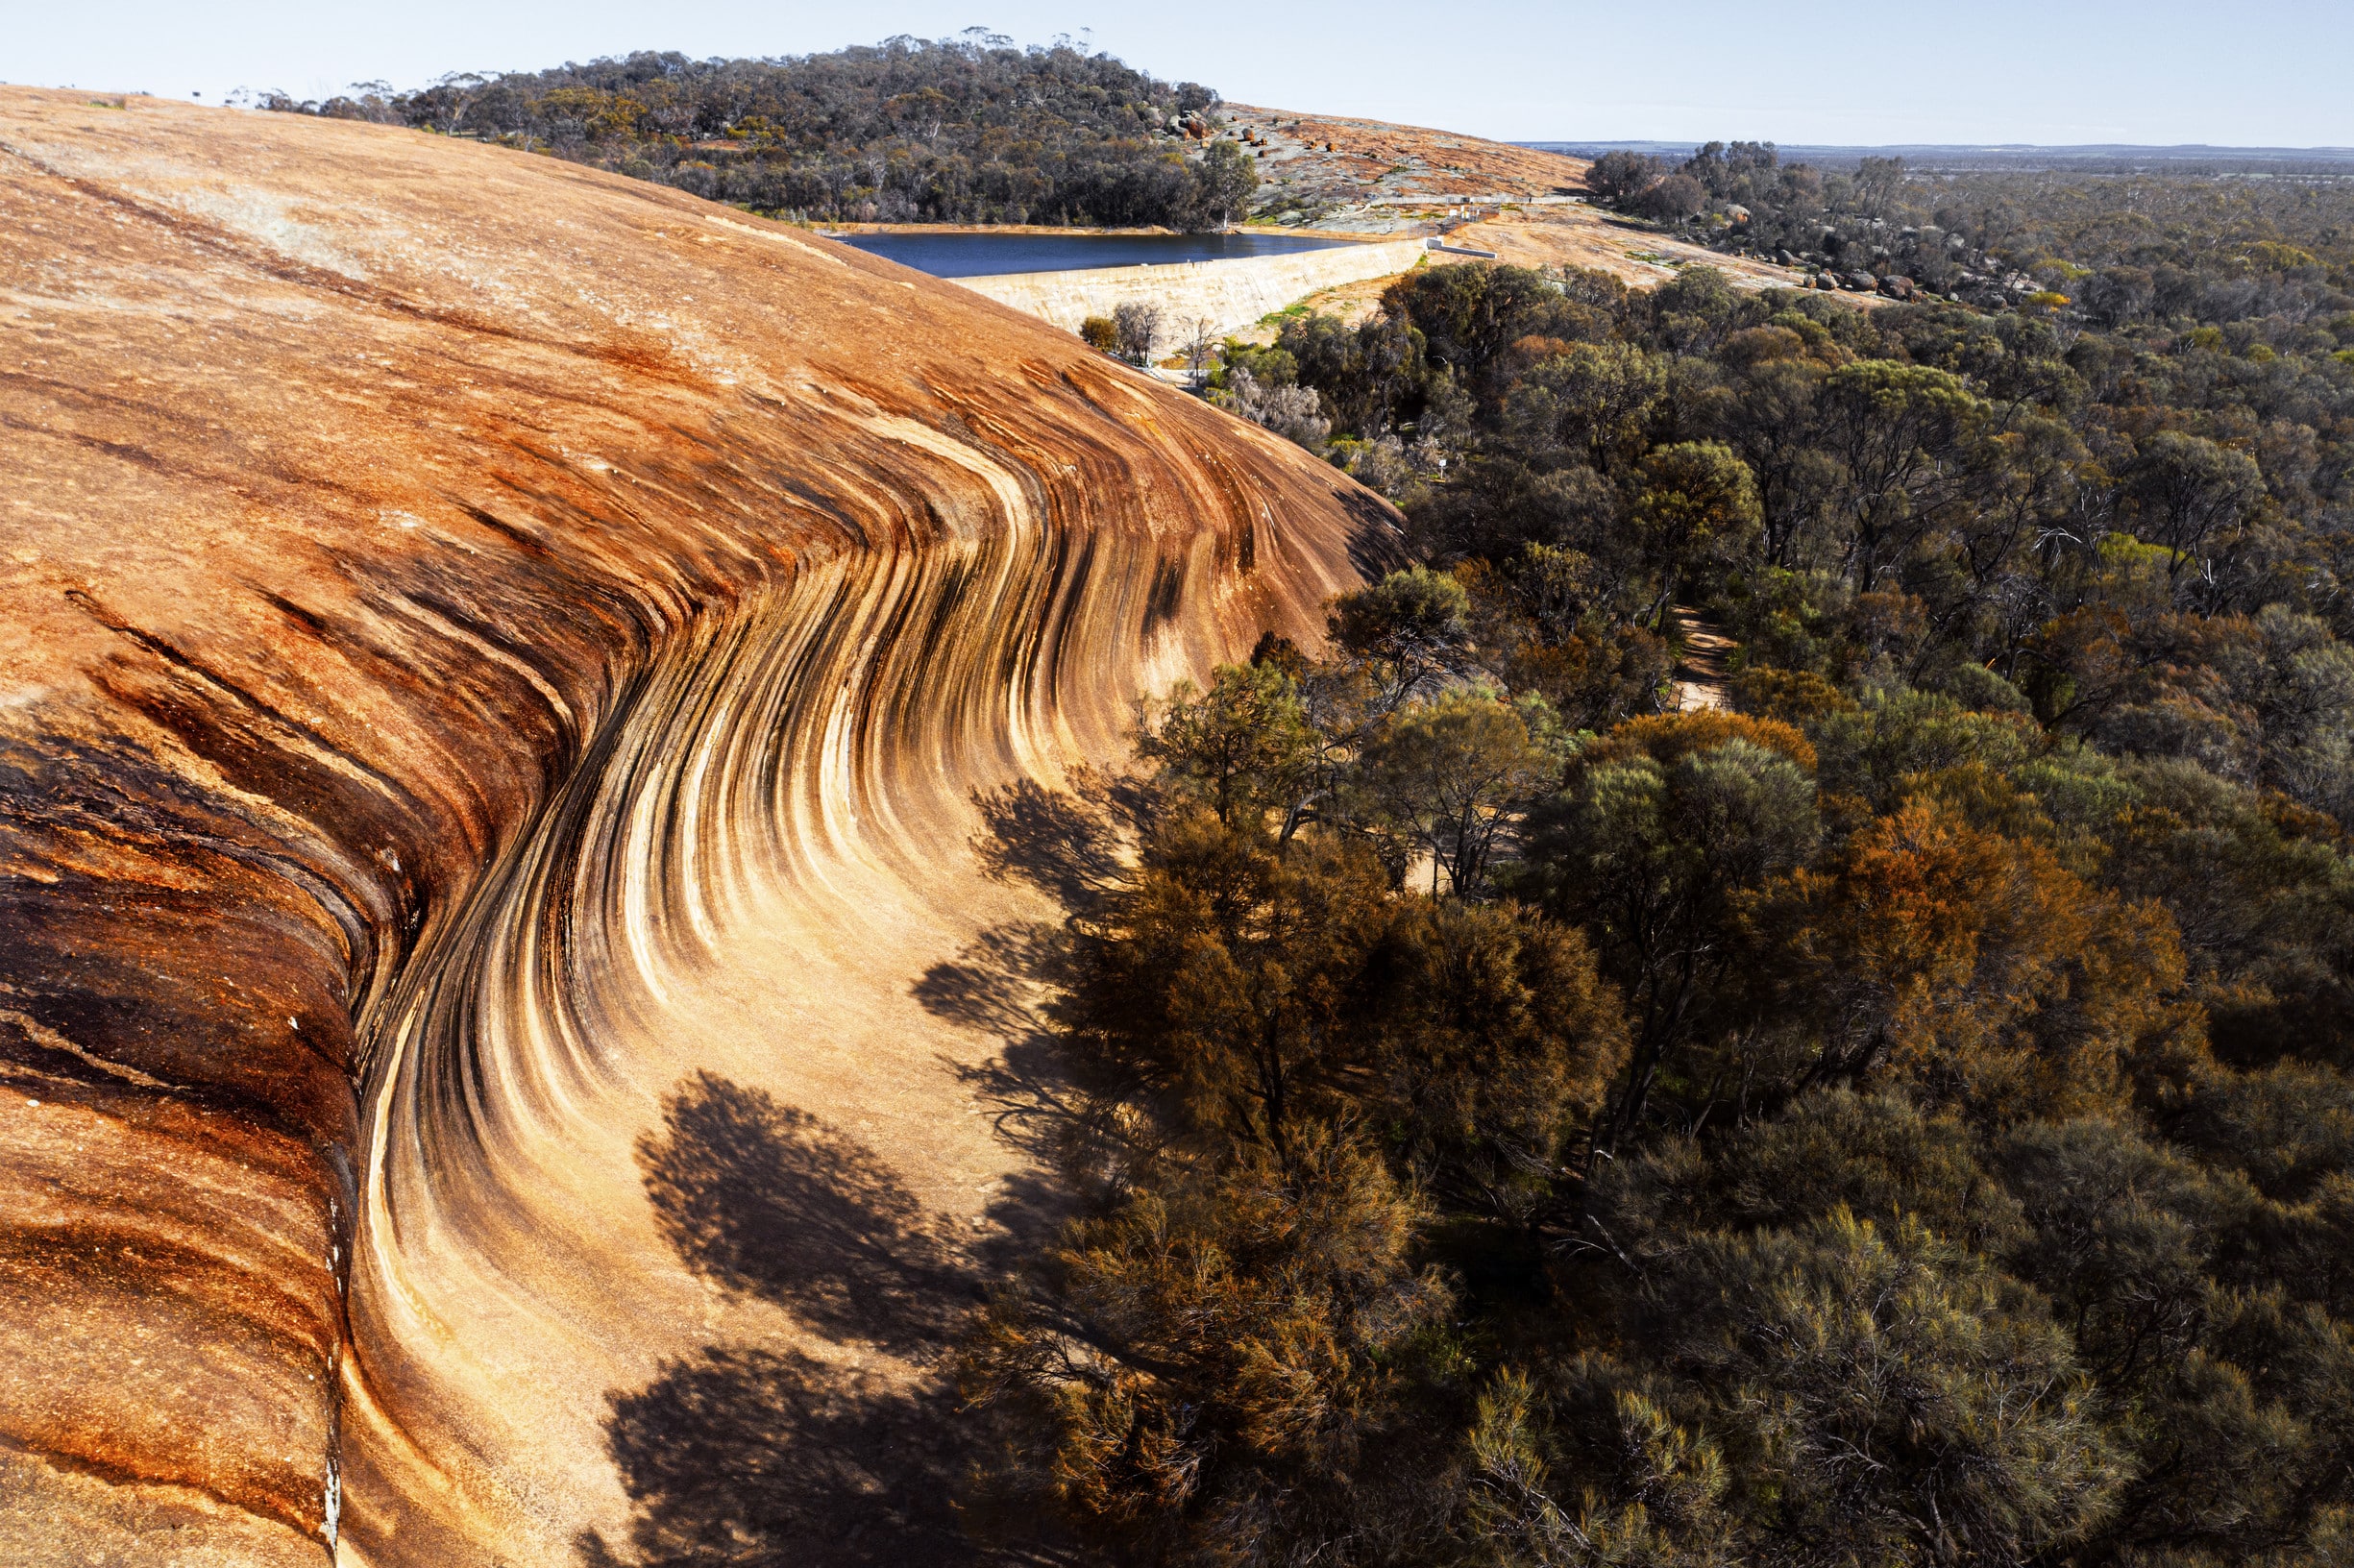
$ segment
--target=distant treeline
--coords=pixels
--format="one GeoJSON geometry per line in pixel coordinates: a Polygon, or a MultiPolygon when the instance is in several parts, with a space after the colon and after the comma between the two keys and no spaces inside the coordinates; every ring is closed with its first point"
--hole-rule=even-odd
{"type": "Polygon", "coordinates": [[[678,53],[640,53],[533,73],[462,74],[405,94],[379,82],[318,103],[268,94],[266,109],[399,124],[504,143],[606,168],[773,214],[823,221],[915,221],[1161,226],[1217,229],[1241,212],[1256,177],[1238,148],[1210,140],[1220,97],[1199,84],[1165,84],[1105,54],[1089,55],[1066,44],[1024,49],[979,31],[939,42],[901,37],[830,54],[766,60],[691,60],[678,53]]]}
{"type": "Polygon", "coordinates": [[[1924,173],[1898,158],[1866,158],[1849,172],[1786,161],[1772,142],[1707,143],[1678,166],[1627,149],[1608,153],[1594,162],[1588,185],[1602,204],[1690,229],[1727,251],[1769,256],[1849,277],[1903,278],[1926,291],[1990,306],[2034,300],[2060,319],[2105,327],[2182,320],[2218,327],[2261,319],[2293,325],[2354,309],[2354,182],[2340,176],[2104,175],[2046,170],[1924,173]]]}
{"type": "MultiPolygon", "coordinates": [[[[2330,174],[2354,177],[2354,149],[2324,147],[2296,148],[2105,144],[2072,146],[1985,146],[1921,144],[1855,146],[1822,144],[1778,144],[1782,159],[1828,170],[1853,170],[1867,158],[1901,158],[1914,172],[1960,173],[1992,172],[2153,175],[2231,175],[2330,174]]],[[[1655,157],[1674,165],[1697,151],[1697,143],[1651,142],[1534,142],[1518,145],[1591,159],[1621,150],[1655,157]]]]}

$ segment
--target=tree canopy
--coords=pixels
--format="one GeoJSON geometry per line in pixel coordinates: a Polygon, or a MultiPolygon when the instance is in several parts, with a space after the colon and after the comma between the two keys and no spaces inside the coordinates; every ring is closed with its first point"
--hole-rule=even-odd
{"type": "Polygon", "coordinates": [[[774,215],[834,221],[1041,223],[1221,228],[1245,207],[1257,176],[1236,146],[1209,139],[1219,119],[1217,94],[1196,84],[1165,84],[1105,54],[1087,54],[1066,42],[1027,49],[975,28],[955,38],[929,41],[904,37],[832,53],[771,59],[693,60],[679,54],[644,52],[534,72],[463,73],[405,93],[378,83],[316,103],[270,94],[266,107],[343,117],[374,119],[502,142],[605,167],[774,215]]]}
{"type": "MultiPolygon", "coordinates": [[[[2177,295],[2170,317],[2109,329],[2042,304],[1991,313],[1937,302],[1858,311],[1817,291],[1741,292],[1699,267],[1646,294],[1580,272],[1419,268],[1362,324],[1301,317],[1227,363],[1228,404],[1250,416],[1284,393],[1293,436],[1390,491],[1422,559],[1334,601],[1323,650],[1278,643],[1146,710],[1138,750],[1165,793],[1132,876],[1074,925],[1057,1022],[1076,1084],[1067,1163],[1086,1213],[983,1314],[959,1367],[1003,1455],[983,1482],[1082,1556],[1154,1563],[2123,1565],[2330,1564],[2354,1531],[2354,764],[2353,306],[2328,282],[2220,331],[2177,295]],[[1712,674],[1695,661],[1695,629],[1713,625],[1731,647],[1712,674]]],[[[1901,208],[1902,170],[1859,170],[1855,198],[1901,208]]],[[[1727,170],[1773,171],[1757,150],[1717,149],[1727,170]]]]}

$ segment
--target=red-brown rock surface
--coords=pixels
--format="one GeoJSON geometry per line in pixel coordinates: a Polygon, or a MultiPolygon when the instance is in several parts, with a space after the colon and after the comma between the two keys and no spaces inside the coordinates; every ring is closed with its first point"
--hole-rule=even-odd
{"type": "Polygon", "coordinates": [[[689,1449],[714,1464],[710,1389],[911,1388],[922,1346],[874,1307],[950,1278],[1026,1176],[989,1109],[989,1066],[1019,1027],[1019,988],[991,969],[1020,919],[1053,916],[1055,790],[1077,760],[1114,753],[1133,696],[1246,647],[1264,627],[1310,634],[1320,600],[1391,548],[1384,509],[1326,467],[957,288],[675,193],[547,159],[386,128],[0,88],[0,1562],[309,1563],[493,1564],[658,1550],[679,1529],[659,1411],[697,1409],[689,1449]]]}
{"type": "Polygon", "coordinates": [[[1263,185],[1258,206],[1279,195],[1301,206],[1324,208],[1378,200],[1415,205],[1516,200],[1579,191],[1589,160],[1423,127],[1230,104],[1231,133],[1247,137],[1263,185]]]}

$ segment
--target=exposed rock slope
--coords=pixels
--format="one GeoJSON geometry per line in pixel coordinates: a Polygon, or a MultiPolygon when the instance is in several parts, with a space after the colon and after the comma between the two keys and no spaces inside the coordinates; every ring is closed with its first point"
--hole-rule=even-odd
{"type": "Polygon", "coordinates": [[[828,1485],[920,1532],[852,1444],[792,1459],[797,1416],[842,1439],[861,1401],[906,1400],[924,1341],[1025,1171],[973,1087],[1020,1011],[999,960],[1060,875],[1052,796],[1074,761],[1116,750],[1128,698],[1277,629],[1309,633],[1320,600],[1391,548],[1385,513],[1330,470],[969,293],[656,187],[541,159],[379,127],[0,89],[0,1561],[318,1562],[475,1564],[669,1550],[699,1530],[822,1532],[828,1485]],[[801,1478],[747,1524],[682,1504],[734,1466],[801,1478]]]}
{"type": "Polygon", "coordinates": [[[1379,230],[1378,215],[1385,211],[1405,215],[1433,208],[1556,196],[1579,190],[1589,162],[1565,156],[1415,126],[1230,104],[1231,131],[1252,146],[1262,184],[1253,206],[1262,211],[1290,207],[1314,214],[1323,226],[1379,230]]]}

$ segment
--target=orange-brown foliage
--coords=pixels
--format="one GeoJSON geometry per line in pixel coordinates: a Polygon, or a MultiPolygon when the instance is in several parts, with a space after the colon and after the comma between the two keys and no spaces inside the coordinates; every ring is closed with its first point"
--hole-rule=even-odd
{"type": "Polygon", "coordinates": [[[1646,755],[1669,764],[1687,754],[1738,739],[1782,754],[1811,772],[1817,765],[1817,754],[1811,743],[1793,725],[1778,720],[1720,710],[1705,710],[1648,716],[1627,721],[1582,753],[1584,759],[1597,763],[1622,760],[1636,755],[1646,755]]]}
{"type": "Polygon", "coordinates": [[[1851,1076],[1890,1075],[1911,1081],[1933,1103],[1956,1104],[1984,1118],[2062,1117],[2124,1108],[2128,1068],[2138,1051],[2195,1047],[2202,1020],[2179,996],[2186,969],[2172,921],[2154,904],[2132,904],[2093,887],[2065,868],[2049,848],[1970,825],[1948,800],[1919,795],[1855,834],[1831,869],[1796,871],[1751,902],[1753,928],[1798,960],[1835,1071],[1851,1076]]]}

